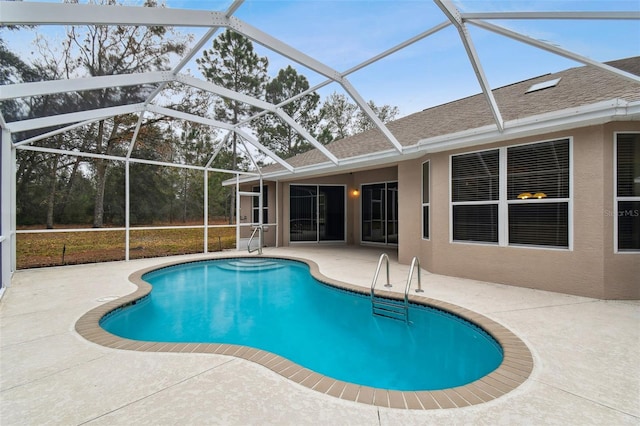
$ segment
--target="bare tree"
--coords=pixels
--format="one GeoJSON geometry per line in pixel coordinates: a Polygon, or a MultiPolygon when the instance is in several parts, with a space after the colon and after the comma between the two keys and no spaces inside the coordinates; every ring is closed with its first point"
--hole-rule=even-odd
{"type": "MultiPolygon", "coordinates": [[[[354,103],[350,102],[345,95],[334,92],[324,102],[321,109],[322,124],[321,122],[321,129],[324,133],[322,137],[323,142],[344,138],[374,128],[375,126],[368,116],[354,103]]],[[[397,107],[388,105],[377,107],[372,99],[367,104],[384,124],[392,120],[397,116],[399,111],[397,107]]]]}
{"type": "MultiPolygon", "coordinates": [[[[47,39],[41,37],[38,43],[43,57],[42,61],[58,71],[66,78],[126,74],[168,69],[170,64],[170,54],[182,54],[186,48],[188,39],[176,33],[170,28],[160,26],[156,27],[122,26],[71,26],[66,29],[66,37],[62,44],[61,51],[50,47],[47,39]]],[[[154,88],[150,86],[122,86],[78,93],[75,100],[76,108],[91,109],[121,105],[145,100],[154,88]]],[[[91,151],[98,154],[112,155],[129,142],[127,131],[131,126],[132,117],[115,117],[111,119],[99,121],[91,127],[93,133],[91,151]]],[[[102,159],[95,159],[92,163],[95,180],[94,227],[102,227],[104,222],[104,198],[105,184],[110,163],[102,159]]],[[[98,3],[119,7],[119,3],[113,0],[96,1],[98,3]]],[[[146,0],[143,7],[159,7],[156,0],[146,0]]]]}

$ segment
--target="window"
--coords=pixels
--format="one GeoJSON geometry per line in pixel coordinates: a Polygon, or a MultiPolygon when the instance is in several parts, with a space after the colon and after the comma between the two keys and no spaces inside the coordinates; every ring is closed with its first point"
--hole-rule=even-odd
{"type": "Polygon", "coordinates": [[[559,140],[511,147],[507,148],[507,185],[509,234],[509,244],[561,247],[568,248],[569,186],[569,140],[559,140]]]}
{"type": "Polygon", "coordinates": [[[422,235],[423,239],[430,239],[430,227],[429,223],[430,211],[430,188],[429,184],[430,180],[430,164],[428,160],[422,164],[422,235]]]}
{"type": "MultiPolygon", "coordinates": [[[[263,206],[263,224],[269,223],[268,218],[268,186],[264,185],[262,190],[263,206]]],[[[253,196],[253,201],[252,216],[254,224],[260,224],[259,215],[259,197],[253,196]]],[[[256,186],[251,189],[256,193],[260,192],[260,188],[256,186]]]]}
{"type": "Polygon", "coordinates": [[[617,231],[617,251],[640,251],[640,134],[618,134],[616,138],[616,152],[615,156],[616,166],[615,176],[616,186],[615,214],[617,231]]]}
{"type": "Polygon", "coordinates": [[[515,245],[569,248],[570,198],[570,139],[560,140],[513,146],[486,151],[451,156],[451,216],[453,241],[492,243],[502,245],[515,245]]]}
{"type": "Polygon", "coordinates": [[[452,216],[453,240],[458,241],[498,243],[499,164],[499,150],[493,150],[453,156],[451,162],[452,216]]]}

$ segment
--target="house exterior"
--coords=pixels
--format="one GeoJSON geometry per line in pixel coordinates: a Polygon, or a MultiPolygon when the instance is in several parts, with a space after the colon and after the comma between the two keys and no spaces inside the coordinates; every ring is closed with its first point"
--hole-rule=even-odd
{"type": "MultiPolygon", "coordinates": [[[[422,111],[386,124],[403,147],[402,154],[393,149],[378,129],[333,142],[326,146],[341,162],[333,165],[316,149],[286,160],[297,169],[293,175],[276,165],[263,169],[265,246],[334,243],[397,249],[399,262],[409,264],[416,255],[424,269],[434,273],[604,299],[639,299],[640,291],[640,84],[591,66],[583,66],[494,89],[493,93],[504,119],[504,130],[497,130],[489,105],[481,94],[422,111]]],[[[248,222],[259,223],[259,202],[257,197],[241,197],[241,216],[248,222]]],[[[640,76],[640,56],[607,63],[629,73],[640,76]]],[[[256,182],[245,181],[240,191],[260,191],[256,182]]]]}

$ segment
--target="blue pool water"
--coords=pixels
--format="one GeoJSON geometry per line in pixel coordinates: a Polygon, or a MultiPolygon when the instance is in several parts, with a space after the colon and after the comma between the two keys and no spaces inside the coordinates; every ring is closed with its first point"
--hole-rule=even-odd
{"type": "Polygon", "coordinates": [[[463,385],[486,375],[499,366],[503,356],[500,346],[483,331],[456,316],[434,309],[412,304],[409,313],[410,323],[372,315],[370,298],[323,284],[312,277],[306,264],[282,259],[256,258],[238,258],[189,263],[157,270],[142,276],[153,286],[150,295],[142,302],[109,315],[101,321],[101,327],[121,337],[138,340],[168,342],[228,343],[248,346],[276,353],[302,366],[338,380],[379,388],[398,390],[435,390],[463,385]]]}

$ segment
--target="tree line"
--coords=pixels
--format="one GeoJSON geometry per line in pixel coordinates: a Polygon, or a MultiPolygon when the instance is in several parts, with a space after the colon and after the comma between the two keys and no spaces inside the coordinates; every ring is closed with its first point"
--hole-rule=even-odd
{"type": "MultiPolygon", "coordinates": [[[[118,75],[171,69],[171,59],[186,53],[191,39],[168,27],[100,26],[71,26],[65,28],[64,42],[59,47],[40,35],[34,40],[35,59],[26,62],[0,38],[0,84],[118,75]]],[[[125,162],[106,159],[47,153],[19,149],[17,153],[17,222],[19,226],[40,225],[52,228],[57,224],[86,224],[94,227],[123,226],[125,219],[125,162]]],[[[146,113],[140,123],[138,115],[122,115],[85,124],[33,143],[41,147],[123,157],[130,151],[132,157],[163,162],[204,165],[218,152],[211,167],[229,170],[250,170],[253,165],[236,134],[227,135],[218,129],[168,117],[146,113]],[[135,144],[130,146],[135,132],[135,144]]],[[[268,58],[257,55],[251,40],[228,29],[219,35],[196,61],[199,70],[209,82],[276,105],[309,89],[309,80],[290,65],[270,77],[268,73],[268,58]]],[[[204,181],[202,170],[131,163],[129,171],[130,187],[130,217],[132,225],[203,221],[204,181]]],[[[258,141],[283,158],[288,158],[313,148],[302,136],[278,117],[270,113],[260,115],[254,106],[170,82],[155,99],[164,106],[232,124],[246,123],[258,141]]],[[[147,101],[158,90],[156,85],[112,87],[98,90],[44,95],[5,101],[0,106],[6,122],[147,101]]],[[[322,101],[319,94],[312,92],[284,105],[282,109],[322,144],[372,128],[373,124],[344,94],[334,92],[322,101]]],[[[222,181],[231,177],[229,173],[209,172],[208,201],[209,217],[232,221],[235,192],[220,185],[222,181]]],[[[370,100],[369,105],[384,123],[396,117],[399,109],[386,105],[379,107],[370,100]]],[[[24,140],[54,130],[50,128],[14,134],[15,140],[24,140]]],[[[158,7],[156,0],[146,0],[144,7],[158,7]]],[[[103,4],[118,5],[114,0],[103,0],[103,4]]],[[[258,166],[266,160],[259,157],[258,166]]]]}

